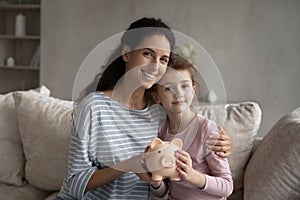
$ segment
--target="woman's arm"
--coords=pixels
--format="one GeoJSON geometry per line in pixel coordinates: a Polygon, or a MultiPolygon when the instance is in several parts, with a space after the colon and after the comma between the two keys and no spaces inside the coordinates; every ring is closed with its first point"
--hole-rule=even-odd
{"type": "Polygon", "coordinates": [[[125,173],[130,171],[136,173],[141,179],[142,180],[149,183],[155,183],[151,180],[151,176],[150,174],[143,166],[142,161],[146,158],[148,154],[146,153],[142,153],[142,154],[135,156],[111,166],[100,170],[96,170],[92,176],[91,177],[87,185],[86,190],[87,191],[100,187],[110,182],[121,175],[125,173]]]}
{"type": "Polygon", "coordinates": [[[91,177],[88,182],[86,187],[85,192],[95,189],[98,187],[100,187],[110,182],[121,175],[125,173],[124,171],[120,171],[116,169],[108,167],[100,170],[96,170],[91,177]]]}
{"type": "Polygon", "coordinates": [[[70,195],[78,199],[82,199],[86,192],[101,187],[106,184],[125,173],[130,171],[137,172],[144,172],[142,166],[141,161],[144,155],[142,154],[123,161],[112,166],[99,169],[97,167],[91,159],[88,149],[89,140],[85,140],[72,135],[70,150],[69,155],[69,159],[68,182],[70,190],[69,191],[70,195]]]}
{"type": "Polygon", "coordinates": [[[67,180],[65,182],[68,188],[68,193],[72,196],[77,199],[82,199],[87,191],[100,187],[110,182],[116,178],[124,173],[124,169],[123,171],[116,168],[104,166],[100,165],[94,154],[91,150],[91,136],[92,124],[95,124],[93,120],[94,119],[92,110],[91,105],[93,105],[94,100],[94,96],[90,96],[90,97],[84,100],[79,104],[74,113],[73,118],[73,123],[71,137],[70,147],[69,151],[68,170],[67,180]]]}

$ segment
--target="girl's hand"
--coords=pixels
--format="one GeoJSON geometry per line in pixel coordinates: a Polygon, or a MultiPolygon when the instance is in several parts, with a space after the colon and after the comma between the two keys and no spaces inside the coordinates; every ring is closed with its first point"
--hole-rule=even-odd
{"type": "Polygon", "coordinates": [[[218,127],[220,132],[220,135],[215,134],[211,134],[208,141],[207,142],[210,148],[219,156],[223,158],[228,158],[231,152],[231,146],[230,137],[226,134],[225,130],[221,127],[218,127]]]}
{"type": "Polygon", "coordinates": [[[177,159],[176,162],[177,166],[177,170],[182,178],[187,181],[195,185],[200,188],[204,188],[206,183],[206,180],[205,175],[193,169],[192,164],[192,160],[189,154],[189,153],[186,152],[182,150],[177,150],[177,154],[176,155],[177,159]]]}
{"type": "Polygon", "coordinates": [[[191,181],[193,174],[194,170],[192,166],[192,160],[190,156],[186,151],[179,149],[176,153],[177,160],[176,161],[177,167],[177,171],[178,171],[180,175],[184,180],[191,181]]]}

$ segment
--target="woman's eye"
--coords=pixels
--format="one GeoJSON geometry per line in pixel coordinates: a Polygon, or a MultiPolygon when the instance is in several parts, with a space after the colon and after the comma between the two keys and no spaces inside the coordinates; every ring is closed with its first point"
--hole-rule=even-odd
{"type": "Polygon", "coordinates": [[[153,53],[148,51],[144,51],[146,52],[143,52],[143,55],[147,57],[153,57],[153,53]]]}
{"type": "Polygon", "coordinates": [[[168,59],[166,58],[162,58],[160,59],[163,64],[167,64],[168,63],[168,59]]]}
{"type": "Polygon", "coordinates": [[[171,86],[164,86],[164,91],[172,91],[173,89],[173,87],[171,86]]]}

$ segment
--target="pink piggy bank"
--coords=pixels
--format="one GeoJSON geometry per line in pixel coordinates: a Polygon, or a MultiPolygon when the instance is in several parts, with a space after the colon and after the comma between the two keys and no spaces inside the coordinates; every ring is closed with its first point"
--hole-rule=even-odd
{"type": "Polygon", "coordinates": [[[171,180],[179,181],[180,177],[177,171],[176,170],[176,162],[175,153],[177,150],[182,148],[182,140],[178,138],[175,139],[170,142],[165,142],[158,138],[154,138],[151,143],[150,146],[149,150],[146,152],[150,152],[150,153],[145,160],[145,165],[146,163],[147,168],[152,174],[152,180],[157,181],[159,181],[163,179],[163,177],[170,177],[171,180]]]}

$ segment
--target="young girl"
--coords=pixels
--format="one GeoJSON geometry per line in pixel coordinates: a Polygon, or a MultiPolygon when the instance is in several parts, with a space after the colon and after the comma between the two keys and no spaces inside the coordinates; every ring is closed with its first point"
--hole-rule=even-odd
{"type": "Polygon", "coordinates": [[[195,82],[193,78],[194,69],[192,64],[178,56],[174,56],[165,74],[156,86],[152,96],[157,103],[161,103],[167,111],[168,119],[162,129],[159,133],[159,137],[163,140],[170,141],[175,138],[181,138],[183,142],[183,148],[176,153],[178,170],[181,177],[181,181],[171,181],[167,179],[163,181],[151,184],[151,190],[154,195],[161,197],[165,195],[169,188],[169,199],[191,200],[202,199],[224,199],[232,193],[233,187],[233,182],[228,162],[226,158],[221,158],[208,148],[206,144],[207,139],[211,133],[219,134],[216,124],[212,121],[202,116],[196,114],[190,107],[195,94],[195,82]]]}

